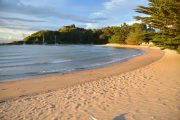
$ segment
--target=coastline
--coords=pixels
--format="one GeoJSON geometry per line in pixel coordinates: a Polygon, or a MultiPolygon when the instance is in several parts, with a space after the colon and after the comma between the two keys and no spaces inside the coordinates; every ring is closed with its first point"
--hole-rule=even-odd
{"type": "Polygon", "coordinates": [[[114,63],[103,67],[87,70],[74,72],[65,74],[53,74],[35,77],[26,79],[11,81],[0,82],[0,100],[3,101],[8,99],[20,97],[30,95],[34,95],[51,91],[59,89],[63,89],[68,87],[87,82],[110,76],[112,76],[126,72],[128,72],[150,64],[159,59],[163,56],[163,52],[153,47],[153,49],[146,46],[138,46],[124,45],[112,44],[108,44],[106,45],[100,45],[103,46],[117,47],[128,48],[139,49],[145,52],[143,53],[145,54],[138,56],[134,57],[119,63],[114,63]]]}

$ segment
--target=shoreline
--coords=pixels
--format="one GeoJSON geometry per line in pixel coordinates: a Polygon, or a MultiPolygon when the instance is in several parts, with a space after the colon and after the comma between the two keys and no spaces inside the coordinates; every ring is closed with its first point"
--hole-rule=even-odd
{"type": "Polygon", "coordinates": [[[70,73],[64,74],[60,74],[58,73],[45,75],[41,76],[37,76],[32,78],[25,79],[12,81],[8,81],[0,82],[0,101],[9,100],[7,99],[22,97],[20,96],[34,95],[42,93],[45,93],[49,91],[53,91],[55,90],[67,88],[75,85],[96,80],[102,78],[112,76],[126,72],[128,72],[150,64],[157,60],[158,60],[162,57],[164,53],[161,50],[149,48],[145,46],[146,47],[142,46],[120,45],[112,44],[110,45],[99,45],[102,46],[118,47],[127,48],[139,49],[144,52],[143,55],[137,56],[121,62],[120,63],[116,63],[110,64],[106,66],[98,68],[88,70],[76,71],[70,73]],[[127,66],[130,64],[132,66],[127,66]]]}

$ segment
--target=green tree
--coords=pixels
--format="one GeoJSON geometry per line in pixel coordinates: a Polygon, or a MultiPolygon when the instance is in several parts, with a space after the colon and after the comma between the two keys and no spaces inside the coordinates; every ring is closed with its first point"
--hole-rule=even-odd
{"type": "Polygon", "coordinates": [[[99,38],[102,39],[106,40],[110,43],[115,43],[124,44],[125,42],[126,37],[127,39],[127,35],[128,35],[131,28],[130,26],[129,26],[125,23],[119,26],[116,26],[106,27],[102,29],[102,34],[100,34],[99,38]]]}
{"type": "Polygon", "coordinates": [[[131,28],[130,33],[129,33],[125,42],[128,44],[135,45],[140,45],[141,43],[146,41],[145,37],[146,39],[145,35],[147,32],[147,28],[145,24],[140,24],[136,23],[132,25],[131,28]]]}
{"type": "Polygon", "coordinates": [[[121,40],[121,36],[116,34],[115,34],[111,36],[108,42],[111,43],[125,43],[119,40],[121,40]]]}
{"type": "Polygon", "coordinates": [[[138,9],[137,7],[136,12],[143,13],[147,15],[146,17],[138,17],[140,16],[134,17],[138,20],[140,20],[145,23],[154,28],[159,29],[159,30],[155,36],[153,41],[157,44],[159,45],[163,45],[163,46],[172,48],[176,49],[180,44],[180,34],[179,36],[180,30],[180,1],[178,0],[149,0],[149,3],[147,7],[143,6],[138,6],[138,9]]]}

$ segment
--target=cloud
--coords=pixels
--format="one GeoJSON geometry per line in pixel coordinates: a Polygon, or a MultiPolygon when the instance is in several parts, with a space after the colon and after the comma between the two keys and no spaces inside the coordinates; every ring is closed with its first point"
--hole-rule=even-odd
{"type": "Polygon", "coordinates": [[[85,29],[92,29],[99,28],[100,27],[98,23],[94,24],[95,23],[86,23],[85,25],[85,29]]]}
{"type": "Polygon", "coordinates": [[[12,0],[14,1],[6,0],[1,0],[0,3],[0,10],[1,12],[14,13],[18,13],[28,15],[26,14],[38,17],[48,18],[49,17],[56,17],[60,19],[64,19],[71,20],[76,22],[87,23],[96,23],[100,22],[98,20],[90,19],[80,16],[77,16],[69,14],[62,13],[58,11],[58,12],[52,9],[46,7],[42,7],[38,6],[40,7],[29,5],[24,4],[19,0],[12,0]]]}
{"type": "Polygon", "coordinates": [[[0,28],[0,41],[3,42],[8,42],[18,40],[22,40],[24,37],[29,35],[35,32],[35,31],[28,30],[14,29],[4,28],[0,28]]]}
{"type": "Polygon", "coordinates": [[[9,18],[5,19],[4,19],[0,17],[0,28],[4,28],[15,29],[27,30],[31,30],[32,28],[32,26],[38,26],[42,25],[42,22],[38,21],[34,20],[36,21],[32,20],[33,21],[29,20],[30,21],[27,20],[26,22],[26,19],[18,19],[20,18],[16,19],[17,18],[13,19],[10,18],[9,20],[9,18]]]}
{"type": "Polygon", "coordinates": [[[91,16],[95,18],[97,17],[98,18],[105,18],[106,20],[107,21],[102,21],[101,19],[101,23],[95,23],[93,26],[93,23],[89,24],[87,24],[85,25],[89,28],[93,28],[96,27],[97,29],[97,25],[99,28],[99,26],[104,27],[105,25],[109,25],[107,26],[114,24],[118,24],[116,23],[111,23],[114,19],[118,19],[119,17],[120,14],[121,16],[121,12],[125,12],[121,10],[123,7],[122,8],[123,2],[126,2],[126,0],[110,0],[102,3],[103,8],[100,10],[92,13],[91,16]]]}
{"type": "Polygon", "coordinates": [[[104,17],[96,17],[98,18],[94,18],[94,20],[103,21],[105,21],[109,19],[110,18],[104,17]]]}
{"type": "Polygon", "coordinates": [[[124,0],[110,0],[110,1],[103,3],[103,4],[105,8],[105,9],[109,10],[116,7],[121,4],[122,4],[123,1],[126,1],[124,0]]]}
{"type": "Polygon", "coordinates": [[[102,11],[100,11],[92,13],[92,16],[103,16],[104,15],[102,11]]]}
{"type": "Polygon", "coordinates": [[[21,24],[17,24],[13,22],[5,21],[7,20],[1,20],[0,18],[0,24],[1,28],[5,28],[18,29],[28,29],[28,26],[26,25],[21,24]]]}
{"type": "Polygon", "coordinates": [[[135,23],[143,23],[141,21],[133,20],[131,21],[130,21],[125,22],[129,25],[131,25],[135,23]]]}
{"type": "Polygon", "coordinates": [[[110,11],[120,6],[121,4],[122,6],[122,2],[126,1],[124,0],[109,0],[109,1],[102,3],[103,7],[103,9],[99,11],[97,11],[91,14],[94,16],[99,16],[97,17],[102,16],[103,16],[109,12],[110,11]]]}
{"type": "Polygon", "coordinates": [[[0,16],[0,19],[3,20],[15,21],[28,22],[48,22],[43,20],[38,20],[28,19],[20,18],[10,17],[6,17],[0,16]]]}

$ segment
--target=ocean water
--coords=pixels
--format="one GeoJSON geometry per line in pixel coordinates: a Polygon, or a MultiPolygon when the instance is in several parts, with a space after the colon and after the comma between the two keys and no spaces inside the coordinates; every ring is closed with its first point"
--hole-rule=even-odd
{"type": "Polygon", "coordinates": [[[143,54],[143,52],[139,50],[131,49],[122,49],[103,46],[85,45],[15,45],[7,46],[9,45],[5,46],[0,46],[0,80],[13,80],[26,78],[39,75],[54,73],[62,73],[62,74],[74,71],[81,70],[91,69],[108,65],[116,62],[120,62],[135,56],[143,54]]]}

